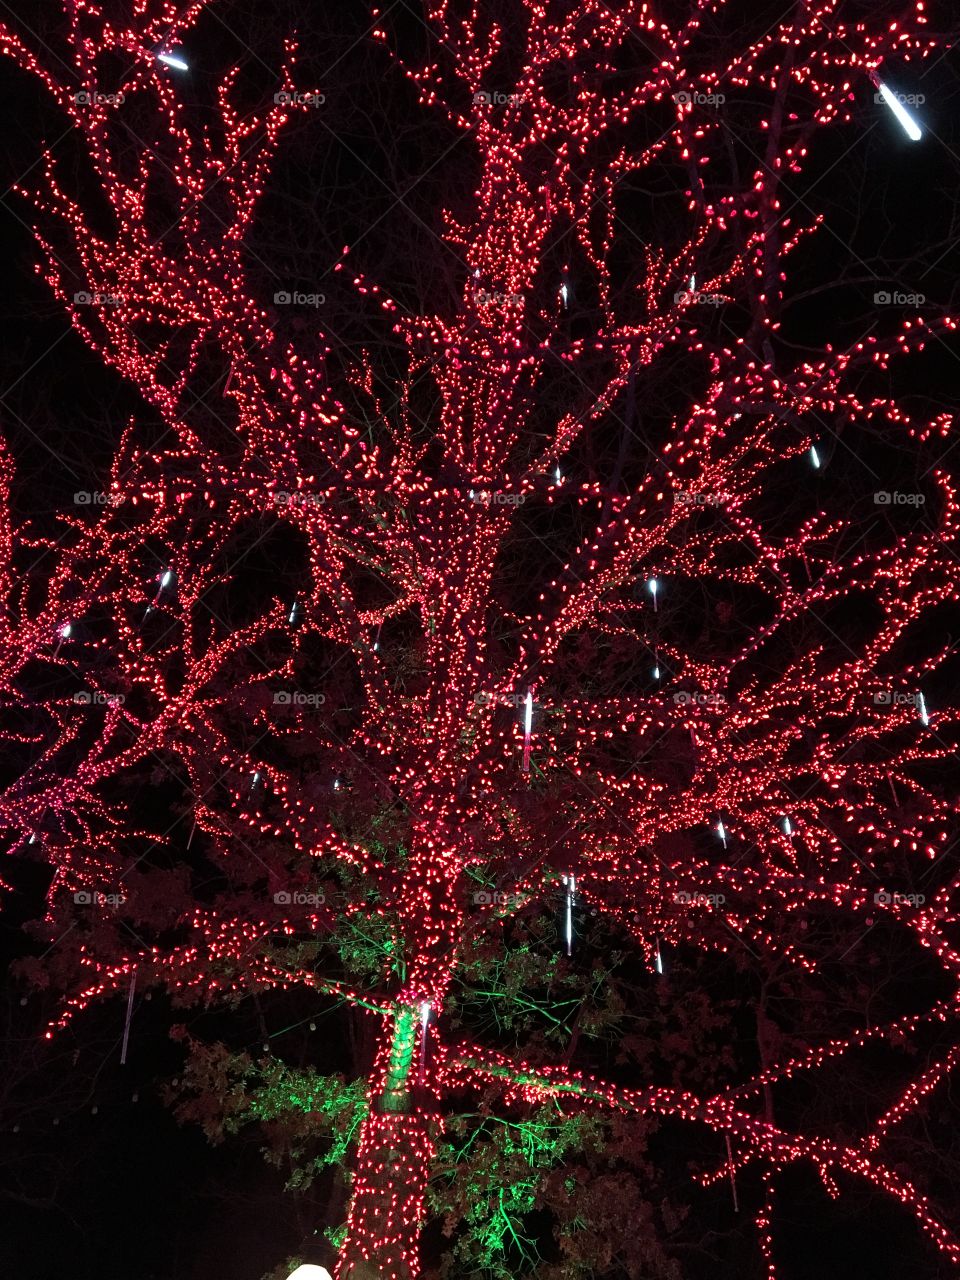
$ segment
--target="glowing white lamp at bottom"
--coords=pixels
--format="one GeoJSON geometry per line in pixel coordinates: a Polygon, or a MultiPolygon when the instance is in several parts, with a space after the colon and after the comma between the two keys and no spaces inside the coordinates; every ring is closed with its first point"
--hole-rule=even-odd
{"type": "Polygon", "coordinates": [[[303,1264],[295,1269],[288,1278],[288,1280],[333,1280],[327,1268],[313,1264],[303,1264]]]}

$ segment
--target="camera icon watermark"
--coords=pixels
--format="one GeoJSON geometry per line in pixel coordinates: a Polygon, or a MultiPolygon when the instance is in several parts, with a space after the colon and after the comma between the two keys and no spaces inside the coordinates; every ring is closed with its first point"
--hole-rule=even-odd
{"type": "Polygon", "coordinates": [[[104,93],[96,90],[82,90],[73,94],[73,101],[77,106],[107,105],[111,106],[120,105],[125,101],[125,95],[121,92],[104,93]]]}
{"type": "Polygon", "coordinates": [[[697,891],[692,892],[681,890],[673,893],[672,900],[676,905],[688,905],[704,907],[711,907],[722,906],[727,901],[724,894],[707,894],[697,891]]]}
{"type": "Polygon", "coordinates": [[[79,291],[73,294],[73,301],[75,305],[84,306],[88,305],[104,307],[121,305],[125,299],[119,294],[100,292],[79,291]]]}
{"type": "Polygon", "coordinates": [[[522,505],[525,501],[525,494],[514,494],[497,491],[481,490],[471,490],[467,493],[469,501],[475,504],[485,506],[501,506],[516,507],[522,505]]]}
{"type": "Polygon", "coordinates": [[[325,295],[321,293],[310,293],[293,290],[282,290],[274,292],[273,299],[275,305],[284,305],[307,306],[317,308],[324,305],[326,301],[325,295]]]}
{"type": "Polygon", "coordinates": [[[672,696],[673,701],[676,705],[685,706],[694,705],[708,707],[718,707],[726,704],[726,698],[721,693],[706,693],[682,691],[676,691],[672,696]]]}
{"type": "Polygon", "coordinates": [[[277,91],[273,96],[273,101],[276,105],[303,106],[315,108],[326,103],[326,94],[317,92],[304,92],[289,90],[277,91]]]}
{"type": "Polygon", "coordinates": [[[520,306],[523,301],[523,293],[507,293],[502,291],[475,289],[472,295],[474,302],[481,305],[520,306]]]}
{"type": "Polygon", "coordinates": [[[873,298],[874,305],[921,306],[925,304],[926,298],[924,294],[917,292],[912,292],[880,290],[874,293],[873,298]]]}
{"type": "Polygon", "coordinates": [[[905,894],[894,892],[878,891],[873,896],[873,901],[878,905],[896,905],[919,906],[925,904],[926,896],[922,894],[905,894]]]}
{"type": "Polygon", "coordinates": [[[724,295],[717,293],[711,293],[688,289],[681,289],[674,293],[674,305],[699,305],[718,306],[727,301],[724,295]]]}
{"type": "Polygon", "coordinates": [[[672,95],[673,102],[682,105],[695,105],[718,106],[726,103],[726,95],[722,93],[705,93],[694,91],[678,91],[672,95]]]}
{"type": "Polygon", "coordinates": [[[318,707],[324,705],[327,697],[322,693],[307,694],[297,691],[278,691],[273,694],[273,705],[303,707],[318,707]]]}
{"type": "Polygon", "coordinates": [[[681,507],[720,507],[721,499],[718,494],[691,492],[681,492],[674,493],[674,504],[681,507]]]}
{"type": "Polygon", "coordinates": [[[878,91],[873,94],[875,105],[888,105],[891,99],[904,106],[922,106],[926,101],[926,94],[906,94],[894,91],[887,87],[885,94],[878,91]]]}
{"type": "MultiPolygon", "coordinates": [[[[527,695],[523,693],[493,693],[482,691],[475,693],[473,701],[479,706],[500,705],[519,708],[526,706],[527,695]]],[[[542,704],[534,700],[531,705],[534,710],[540,709],[542,704]]]]}
{"type": "Polygon", "coordinates": [[[472,900],[475,905],[492,905],[510,907],[520,905],[523,900],[523,895],[497,890],[477,890],[472,895],[472,900]]]}
{"type": "Polygon", "coordinates": [[[923,506],[926,501],[926,496],[921,493],[907,493],[899,491],[876,491],[873,496],[874,504],[879,505],[906,506],[923,506]]]}
{"type": "Polygon", "coordinates": [[[309,493],[301,491],[278,491],[273,495],[275,505],[279,507],[315,507],[324,506],[327,496],[323,493],[309,493]]]}
{"type": "Polygon", "coordinates": [[[923,698],[922,694],[900,692],[898,691],[881,690],[874,693],[871,700],[875,706],[906,706],[921,709],[923,705],[923,698]]]}
{"type": "Polygon", "coordinates": [[[122,706],[125,701],[125,695],[119,694],[109,694],[98,691],[91,691],[84,690],[76,692],[71,699],[75,704],[82,705],[109,706],[122,706]]]}
{"type": "Polygon", "coordinates": [[[273,894],[274,904],[288,906],[319,906],[325,904],[325,894],[321,891],[312,892],[297,890],[293,891],[281,890],[273,894]]]}
{"type": "Polygon", "coordinates": [[[482,90],[475,92],[472,96],[473,105],[494,105],[517,106],[523,103],[525,99],[525,94],[507,94],[497,91],[491,92],[482,90]]]}
{"type": "Polygon", "coordinates": [[[76,491],[73,496],[74,505],[110,506],[115,507],[121,505],[125,499],[119,494],[110,494],[99,491],[76,491]]]}
{"type": "Polygon", "coordinates": [[[116,893],[106,893],[96,890],[80,890],[73,893],[73,902],[77,905],[88,906],[115,907],[121,905],[127,900],[125,895],[116,893]]]}

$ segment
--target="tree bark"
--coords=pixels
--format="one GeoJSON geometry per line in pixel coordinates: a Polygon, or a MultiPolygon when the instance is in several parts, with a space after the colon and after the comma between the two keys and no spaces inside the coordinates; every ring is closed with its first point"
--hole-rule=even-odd
{"type": "Polygon", "coordinates": [[[420,1273],[418,1247],[430,1163],[434,1153],[432,1110],[425,1105],[429,1095],[423,1088],[412,1089],[412,1071],[420,1034],[418,1009],[402,1004],[387,1026],[374,1071],[370,1110],[361,1128],[347,1232],[338,1271],[338,1280],[416,1280],[420,1273]]]}

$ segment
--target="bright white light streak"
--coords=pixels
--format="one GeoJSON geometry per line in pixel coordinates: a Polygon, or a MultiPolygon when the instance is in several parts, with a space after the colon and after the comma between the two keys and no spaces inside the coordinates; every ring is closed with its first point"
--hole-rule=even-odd
{"type": "Polygon", "coordinates": [[[524,739],[523,762],[522,768],[524,772],[529,772],[530,751],[533,711],[533,698],[532,691],[528,690],[524,702],[524,739]]]}
{"type": "Polygon", "coordinates": [[[922,724],[925,726],[929,726],[929,718],[923,693],[919,693],[917,696],[917,704],[919,711],[922,724]]]}
{"type": "Polygon", "coordinates": [[[568,304],[568,287],[566,282],[563,282],[560,287],[560,295],[565,310],[568,304]]]}
{"type": "Polygon", "coordinates": [[[160,585],[161,589],[165,589],[173,583],[174,574],[172,569],[168,568],[162,575],[160,579],[160,585]]]}
{"type": "Polygon", "coordinates": [[[922,132],[918,124],[895,92],[890,89],[884,82],[877,80],[877,86],[881,96],[909,138],[913,141],[919,141],[922,137],[922,132]]]}
{"type": "Polygon", "coordinates": [[[815,469],[819,469],[821,466],[821,460],[816,445],[811,445],[809,455],[811,463],[815,469]]]}
{"type": "Polygon", "coordinates": [[[727,846],[727,834],[722,820],[718,820],[716,828],[719,837],[725,849],[727,846]]]}
{"type": "Polygon", "coordinates": [[[788,836],[793,835],[793,826],[789,816],[784,815],[782,824],[784,833],[788,836]]]}
{"type": "Polygon", "coordinates": [[[173,53],[165,52],[157,54],[157,61],[174,69],[182,71],[189,71],[189,66],[184,59],[173,53]]]}
{"type": "Polygon", "coordinates": [[[660,948],[659,939],[655,939],[655,967],[656,971],[659,975],[663,975],[663,963],[660,948]]]}
{"type": "Polygon", "coordinates": [[[657,578],[650,578],[647,582],[647,588],[653,598],[654,608],[656,613],[658,610],[658,594],[660,585],[657,578]]]}
{"type": "Polygon", "coordinates": [[[572,956],[573,930],[573,905],[576,887],[575,877],[572,873],[568,876],[564,876],[563,880],[566,885],[566,910],[565,929],[566,951],[568,956],[572,956]]]}

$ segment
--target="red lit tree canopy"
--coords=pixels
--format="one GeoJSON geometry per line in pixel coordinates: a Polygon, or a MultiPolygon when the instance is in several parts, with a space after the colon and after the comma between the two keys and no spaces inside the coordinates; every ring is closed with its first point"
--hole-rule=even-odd
{"type": "Polygon", "coordinates": [[[945,1085],[957,1057],[956,873],[945,855],[957,808],[944,778],[957,744],[946,615],[958,596],[957,500],[939,457],[954,420],[896,394],[903,360],[953,336],[951,316],[905,311],[882,331],[804,351],[781,327],[791,282],[812,272],[811,244],[832,233],[816,209],[820,138],[853,135],[871,108],[885,130],[900,127],[881,99],[947,43],[927,30],[924,5],[798,4],[775,21],[728,20],[727,5],[618,3],[429,4],[430,52],[408,59],[385,18],[370,31],[402,69],[423,109],[438,113],[467,180],[438,216],[437,234],[457,263],[456,291],[405,299],[360,243],[330,263],[330,288],[350,289],[369,333],[355,345],[317,323],[287,326],[288,290],[261,297],[247,245],[286,125],[321,103],[321,89],[298,82],[295,44],[261,107],[234,68],[201,111],[189,86],[190,39],[208,4],[71,2],[57,56],[3,25],[0,46],[45,86],[83,143],[83,179],[53,159],[26,179],[46,281],[91,350],[139,391],[145,410],[126,429],[101,496],[49,528],[3,526],[3,733],[17,767],[3,789],[0,819],[11,852],[40,851],[53,869],[48,924],[58,938],[87,894],[112,908],[75,928],[71,945],[87,978],[71,991],[60,1026],[95,998],[154,983],[205,1002],[297,985],[362,1006],[378,1026],[341,1273],[371,1261],[384,1277],[414,1276],[429,1168],[449,1099],[480,1088],[508,1109],[530,1102],[680,1119],[730,1141],[716,1178],[761,1168],[764,1197],[754,1207],[769,1275],[776,1274],[771,1223],[779,1181],[788,1165],[811,1165],[831,1192],[848,1175],[900,1201],[953,1263],[960,1249],[940,1211],[884,1151],[890,1134],[945,1085]],[[524,1061],[445,1026],[445,1005],[469,952],[558,891],[569,908],[593,910],[657,979],[673,951],[696,949],[789,973],[813,1001],[838,930],[853,948],[902,937],[926,956],[934,1001],[795,1045],[717,1091],[600,1080],[565,1061],[524,1061]],[[943,1033],[856,1136],[794,1130],[773,1111],[778,1086],[875,1042],[896,1043],[929,1026],[943,1033]],[[869,527],[821,472],[833,448],[881,448],[888,439],[934,461],[921,487],[869,527]],[[175,779],[189,810],[186,823],[158,826],[141,801],[148,771],[175,779]],[[266,547],[285,568],[266,592],[253,587],[244,566],[266,547]],[[356,937],[377,957],[366,982],[352,981],[342,947],[356,937]],[[198,889],[196,858],[216,874],[198,889]]]}

